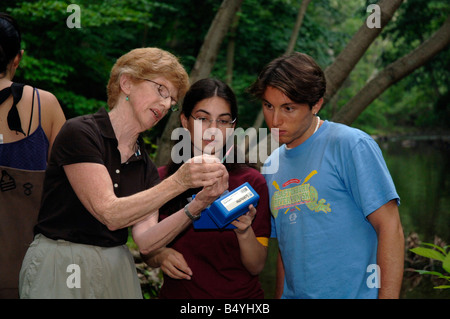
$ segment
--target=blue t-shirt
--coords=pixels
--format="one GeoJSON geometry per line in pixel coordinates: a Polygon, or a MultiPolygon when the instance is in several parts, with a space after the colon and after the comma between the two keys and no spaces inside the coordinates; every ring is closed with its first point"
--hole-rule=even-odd
{"type": "Polygon", "coordinates": [[[285,270],[285,280],[282,298],[377,298],[378,293],[376,257],[377,251],[377,234],[367,219],[368,215],[392,199],[400,200],[395,187],[377,143],[367,134],[359,130],[341,124],[325,121],[318,131],[300,145],[292,149],[288,149],[283,145],[273,152],[264,164],[263,173],[268,185],[272,217],[272,237],[277,237],[285,270]],[[279,169],[274,173],[274,167],[279,169]]]}

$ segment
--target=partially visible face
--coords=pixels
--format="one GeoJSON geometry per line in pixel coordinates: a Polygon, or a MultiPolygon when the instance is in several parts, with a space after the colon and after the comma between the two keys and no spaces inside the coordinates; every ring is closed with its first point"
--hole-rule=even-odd
{"type": "Polygon", "coordinates": [[[136,117],[140,124],[143,130],[147,130],[154,126],[165,116],[172,105],[178,93],[178,91],[173,84],[163,77],[159,77],[151,80],[154,82],[143,80],[139,80],[133,84],[129,97],[131,103],[132,103],[136,117]],[[169,98],[163,98],[160,94],[158,89],[159,85],[163,85],[168,89],[170,96],[169,98]]]}
{"type": "Polygon", "coordinates": [[[313,134],[316,122],[314,114],[318,112],[317,105],[311,110],[308,104],[300,104],[292,101],[280,90],[272,86],[268,86],[263,96],[262,103],[264,117],[267,124],[270,129],[275,128],[279,129],[278,136],[274,136],[279,142],[281,144],[285,144],[291,148],[295,147],[301,144],[313,134]]]}
{"type": "Polygon", "coordinates": [[[230,106],[227,101],[220,97],[215,96],[207,99],[202,100],[196,104],[191,114],[188,119],[183,113],[181,116],[181,120],[183,127],[187,129],[190,133],[192,143],[194,147],[198,152],[218,155],[217,151],[221,150],[226,141],[227,137],[233,134],[234,124],[228,125],[224,124],[233,120],[230,106]]]}

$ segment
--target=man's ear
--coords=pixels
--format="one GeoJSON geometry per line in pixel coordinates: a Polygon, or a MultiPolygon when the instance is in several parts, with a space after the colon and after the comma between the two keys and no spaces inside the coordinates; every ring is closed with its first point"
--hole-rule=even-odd
{"type": "Polygon", "coordinates": [[[318,102],[312,107],[312,112],[313,114],[317,114],[320,110],[323,104],[323,98],[320,98],[318,102]]]}

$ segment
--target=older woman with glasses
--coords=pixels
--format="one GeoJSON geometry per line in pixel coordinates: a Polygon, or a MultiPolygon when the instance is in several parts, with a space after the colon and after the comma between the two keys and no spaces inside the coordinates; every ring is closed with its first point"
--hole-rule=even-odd
{"type": "Polygon", "coordinates": [[[20,298],[143,298],[133,259],[126,245],[128,237],[128,227],[132,225],[132,236],[143,254],[164,246],[190,224],[193,219],[228,187],[228,174],[224,166],[211,156],[204,156],[195,163],[189,162],[182,166],[174,175],[160,183],[157,169],[143,150],[143,141],[139,134],[155,126],[186,92],[188,88],[188,76],[176,57],[165,51],[155,48],[134,49],[118,59],[112,70],[107,88],[109,112],[103,109],[94,114],[79,117],[68,120],[56,138],[45,177],[42,203],[33,241],[28,250],[23,263],[20,276],[20,298]],[[158,224],[158,209],[169,200],[193,187],[202,189],[186,209],[179,210],[158,224]]]}
{"type": "MultiPolygon", "coordinates": [[[[209,78],[200,80],[192,85],[185,97],[180,117],[183,128],[189,131],[192,145],[191,155],[197,152],[212,154],[220,159],[224,158],[229,175],[229,191],[233,190],[247,181],[260,196],[257,209],[250,204],[248,212],[231,223],[235,229],[198,229],[191,225],[170,244],[145,256],[144,260],[152,267],[161,267],[164,273],[164,282],[160,294],[160,298],[210,299],[208,298],[233,299],[263,298],[264,296],[258,277],[264,266],[267,254],[268,238],[270,234],[270,218],[268,202],[268,190],[263,176],[254,168],[245,163],[239,163],[237,151],[228,154],[226,139],[233,138],[233,131],[237,122],[238,109],[235,95],[229,86],[218,80],[209,78]]],[[[160,217],[163,221],[173,217],[172,213],[185,206],[200,189],[190,189],[170,201],[160,209],[160,217]]],[[[182,166],[171,161],[168,165],[158,169],[162,180],[170,179],[182,166]]]]}

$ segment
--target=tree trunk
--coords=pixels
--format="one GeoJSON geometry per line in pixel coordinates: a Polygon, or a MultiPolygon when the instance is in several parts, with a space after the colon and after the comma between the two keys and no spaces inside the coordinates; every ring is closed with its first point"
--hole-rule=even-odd
{"type": "Polygon", "coordinates": [[[295,25],[292,33],[290,39],[287,50],[286,49],[286,54],[289,54],[293,52],[296,44],[301,26],[302,25],[304,16],[306,12],[308,6],[311,0],[303,0],[299,9],[295,25]]]}
{"type": "Polygon", "coordinates": [[[450,15],[439,30],[435,32],[432,36],[418,47],[406,55],[389,65],[381,72],[366,84],[347,104],[343,106],[333,119],[333,121],[340,122],[349,125],[362,113],[366,107],[389,87],[405,77],[424,64],[445,48],[450,44],[450,15]]]}
{"type": "MultiPolygon", "coordinates": [[[[298,38],[299,32],[308,6],[311,0],[303,0],[299,9],[295,25],[293,30],[291,34],[290,40],[287,48],[285,52],[285,54],[289,54],[293,52],[295,47],[296,42],[298,38]]],[[[262,109],[258,112],[258,114],[253,124],[253,125],[257,130],[262,127],[264,120],[262,109]]]]}
{"type": "Polygon", "coordinates": [[[243,0],[224,0],[221,5],[209,29],[199,53],[194,66],[190,74],[190,79],[192,83],[200,79],[208,77],[213,67],[220,48],[220,46],[232,23],[234,17],[241,6],[243,0]]]}
{"type": "MultiPolygon", "coordinates": [[[[372,29],[368,27],[365,20],[364,23],[331,65],[325,69],[324,73],[327,80],[327,89],[324,98],[324,105],[334,96],[370,45],[381,32],[385,25],[391,20],[393,15],[403,1],[404,0],[381,0],[377,3],[380,7],[381,15],[380,19],[381,23],[380,28],[374,28],[372,29]]],[[[263,122],[262,109],[258,115],[256,120],[253,126],[257,129],[261,127],[263,122]]],[[[297,24],[301,14],[302,8],[305,7],[305,11],[309,1],[305,0],[302,3],[297,20],[297,24]]],[[[298,30],[294,30],[290,39],[298,36],[298,30]],[[297,35],[295,36],[296,31],[297,35]]],[[[289,46],[286,52],[288,53],[290,49],[289,46]]]]}
{"type": "MultiPolygon", "coordinates": [[[[241,6],[243,0],[223,0],[221,5],[216,14],[206,35],[202,46],[198,55],[194,66],[190,74],[190,82],[193,83],[200,79],[208,77],[213,67],[222,42],[231,24],[236,13],[241,6]]],[[[169,118],[162,135],[158,142],[158,149],[155,161],[156,166],[164,165],[169,161],[171,152],[171,135],[173,130],[180,126],[179,111],[175,112],[171,112],[169,118]]]]}
{"type": "Polygon", "coordinates": [[[350,73],[371,44],[381,32],[383,29],[392,18],[395,12],[404,0],[381,0],[377,3],[381,11],[380,21],[381,23],[380,28],[369,28],[365,20],[363,24],[331,65],[326,68],[324,72],[327,80],[327,88],[324,99],[324,103],[326,103],[334,96],[350,73]]]}
{"type": "Polygon", "coordinates": [[[240,9],[239,12],[235,15],[230,31],[227,48],[226,65],[226,82],[230,87],[232,84],[233,77],[234,63],[235,49],[236,39],[236,35],[237,29],[239,24],[240,14],[239,15],[240,9]]]}

